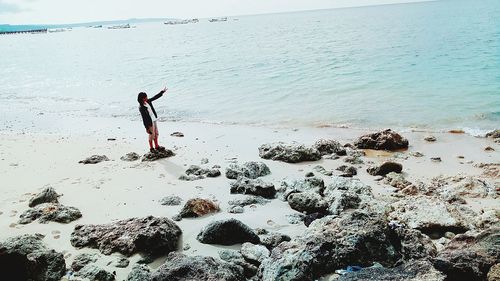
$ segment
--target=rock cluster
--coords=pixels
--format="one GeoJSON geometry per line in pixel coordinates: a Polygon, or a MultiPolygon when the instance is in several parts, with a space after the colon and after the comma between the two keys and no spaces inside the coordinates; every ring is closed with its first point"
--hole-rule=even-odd
{"type": "Polygon", "coordinates": [[[265,176],[270,174],[271,172],[269,168],[266,164],[262,162],[257,162],[251,161],[245,163],[241,165],[234,163],[230,165],[226,170],[226,174],[225,174],[228,179],[237,179],[240,177],[245,177],[251,179],[255,179],[259,177],[265,176]]]}
{"type": "Polygon", "coordinates": [[[39,223],[47,223],[50,221],[61,223],[69,223],[78,219],[82,217],[81,212],[77,208],[65,206],[61,204],[57,203],[44,203],[29,209],[20,215],[19,224],[27,224],[32,222],[38,219],[39,223]]]}
{"type": "Polygon", "coordinates": [[[295,143],[287,144],[280,142],[278,143],[264,144],[259,147],[259,156],[264,159],[287,162],[288,163],[296,163],[308,161],[315,161],[320,160],[322,155],[316,148],[312,147],[308,147],[302,144],[295,143]]]}
{"type": "Polygon", "coordinates": [[[149,152],[144,155],[143,155],[142,159],[143,163],[145,161],[154,161],[165,158],[171,157],[175,155],[175,154],[172,150],[168,149],[165,149],[161,150],[156,150],[153,152],[149,152]]]}
{"type": "Polygon", "coordinates": [[[84,164],[96,164],[105,161],[110,161],[108,157],[105,155],[93,155],[83,160],[79,161],[79,163],[84,164]]]}

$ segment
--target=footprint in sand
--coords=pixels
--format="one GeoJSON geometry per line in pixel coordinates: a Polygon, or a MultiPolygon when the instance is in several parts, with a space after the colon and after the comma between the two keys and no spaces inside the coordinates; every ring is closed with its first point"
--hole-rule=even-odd
{"type": "Polygon", "coordinates": [[[0,215],[2,215],[4,213],[0,211],[0,215]]]}
{"type": "Polygon", "coordinates": [[[53,230],[51,233],[54,235],[55,235],[62,233],[58,230],[53,230]]]}
{"type": "Polygon", "coordinates": [[[11,217],[15,217],[16,216],[18,212],[14,210],[12,211],[11,212],[10,218],[11,217]]]}
{"type": "Polygon", "coordinates": [[[18,225],[16,223],[12,223],[9,225],[10,228],[14,228],[18,225]]]}
{"type": "Polygon", "coordinates": [[[53,238],[55,239],[59,239],[60,237],[60,235],[54,235],[53,238]]]}
{"type": "Polygon", "coordinates": [[[272,220],[268,220],[267,223],[269,226],[273,226],[277,224],[272,220]]]}

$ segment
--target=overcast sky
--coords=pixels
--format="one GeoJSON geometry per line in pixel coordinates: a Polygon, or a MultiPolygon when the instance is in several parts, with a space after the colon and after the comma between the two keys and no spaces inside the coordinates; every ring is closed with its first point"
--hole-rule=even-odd
{"type": "Polygon", "coordinates": [[[27,24],[40,23],[44,24],[55,23],[70,23],[133,18],[149,18],[153,17],[166,18],[192,18],[197,17],[201,18],[208,17],[253,14],[319,9],[357,6],[409,2],[416,2],[420,0],[0,0],[0,23],[17,24],[27,24]]]}

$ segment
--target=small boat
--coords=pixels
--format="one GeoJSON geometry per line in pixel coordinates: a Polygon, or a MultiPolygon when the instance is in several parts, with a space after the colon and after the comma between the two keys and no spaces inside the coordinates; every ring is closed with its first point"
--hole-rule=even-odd
{"type": "Polygon", "coordinates": [[[132,27],[128,24],[125,24],[123,25],[109,26],[108,29],[128,29],[132,27]]]}
{"type": "Polygon", "coordinates": [[[104,26],[100,25],[95,25],[97,26],[93,26],[93,28],[101,28],[104,26]]]}
{"type": "Polygon", "coordinates": [[[193,23],[197,23],[200,21],[197,19],[186,19],[184,20],[177,20],[167,21],[163,23],[166,25],[171,25],[186,24],[193,23]]]}
{"type": "Polygon", "coordinates": [[[223,22],[227,21],[227,17],[222,17],[220,18],[213,18],[209,19],[209,22],[223,22]]]}

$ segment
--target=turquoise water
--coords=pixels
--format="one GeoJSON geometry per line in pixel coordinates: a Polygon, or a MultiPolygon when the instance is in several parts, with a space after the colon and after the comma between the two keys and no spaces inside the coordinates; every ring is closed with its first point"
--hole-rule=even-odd
{"type": "Polygon", "coordinates": [[[166,84],[170,89],[169,94],[157,102],[156,106],[164,120],[175,120],[295,126],[299,125],[346,124],[357,127],[413,127],[435,129],[463,128],[491,130],[500,125],[500,0],[471,1],[444,1],[241,17],[231,18],[226,22],[210,23],[204,19],[197,24],[167,26],[160,22],[140,24],[135,28],[118,30],[83,28],[76,28],[69,32],[28,35],[0,36],[0,115],[2,119],[22,118],[20,112],[59,114],[63,116],[121,117],[135,120],[139,118],[136,103],[137,92],[144,91],[152,95],[166,84]]]}

